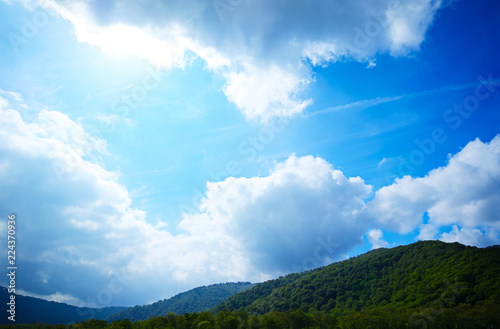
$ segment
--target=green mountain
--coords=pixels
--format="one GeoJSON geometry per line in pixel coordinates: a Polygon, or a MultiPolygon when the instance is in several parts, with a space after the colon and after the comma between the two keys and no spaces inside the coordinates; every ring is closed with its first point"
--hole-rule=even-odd
{"type": "MultiPolygon", "coordinates": [[[[81,308],[63,303],[54,302],[32,297],[19,295],[15,295],[15,322],[8,320],[9,313],[3,311],[4,315],[0,317],[0,324],[12,324],[38,322],[43,322],[47,324],[65,324],[79,322],[92,318],[97,319],[104,319],[110,315],[126,308],[123,307],[89,308],[85,307],[81,308]]],[[[5,287],[0,287],[0,300],[2,305],[7,305],[11,295],[5,287]]]]}
{"type": "Polygon", "coordinates": [[[275,311],[301,310],[306,312],[313,310],[332,312],[338,316],[353,311],[361,311],[383,307],[401,311],[416,310],[431,306],[438,302],[447,308],[465,304],[474,306],[479,303],[491,303],[500,305],[500,247],[479,248],[462,245],[458,243],[446,243],[438,241],[422,241],[405,246],[401,246],[390,249],[381,248],[353,258],[301,274],[293,274],[263,283],[229,298],[210,311],[215,314],[227,309],[234,311],[245,311],[251,314],[260,315],[275,311]]]}
{"type": "Polygon", "coordinates": [[[187,313],[200,312],[211,308],[235,294],[247,290],[255,285],[248,282],[239,282],[237,283],[232,283],[216,284],[208,286],[199,287],[177,295],[169,299],[162,300],[149,305],[131,307],[117,313],[110,315],[106,320],[111,321],[128,319],[132,321],[145,320],[155,316],[165,315],[168,313],[182,314],[187,313]]]}

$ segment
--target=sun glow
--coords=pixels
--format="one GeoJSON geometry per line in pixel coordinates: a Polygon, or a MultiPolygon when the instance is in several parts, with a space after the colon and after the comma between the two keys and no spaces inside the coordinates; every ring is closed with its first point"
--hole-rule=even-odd
{"type": "Polygon", "coordinates": [[[185,54],[189,47],[190,42],[187,38],[180,35],[180,28],[174,28],[175,34],[170,30],[167,38],[161,39],[153,37],[142,29],[122,24],[117,24],[109,27],[89,30],[81,30],[77,31],[79,39],[98,46],[105,52],[116,55],[123,56],[131,55],[146,59],[155,65],[169,68],[174,67],[184,67],[187,60],[185,54]]]}

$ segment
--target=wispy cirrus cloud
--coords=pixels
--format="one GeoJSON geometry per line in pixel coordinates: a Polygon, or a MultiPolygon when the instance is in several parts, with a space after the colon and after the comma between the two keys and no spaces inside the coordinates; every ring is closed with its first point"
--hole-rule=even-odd
{"type": "Polygon", "coordinates": [[[121,117],[117,114],[110,114],[98,113],[98,114],[95,119],[100,122],[108,126],[114,126],[120,124],[122,124],[126,126],[133,127],[135,126],[134,122],[129,118],[123,118],[121,117]]]}
{"type": "Polygon", "coordinates": [[[367,99],[354,102],[342,105],[332,107],[322,110],[315,111],[308,114],[307,116],[310,117],[322,114],[351,109],[364,109],[376,106],[381,104],[388,103],[396,101],[403,99],[405,95],[400,96],[386,97],[379,97],[372,99],[367,99]]]}
{"type": "Polygon", "coordinates": [[[356,109],[364,109],[374,107],[381,104],[396,102],[402,100],[414,98],[445,94],[449,92],[476,88],[480,85],[489,86],[500,86],[500,78],[493,78],[491,74],[487,77],[479,76],[477,81],[463,84],[454,84],[432,89],[401,94],[402,95],[383,97],[379,97],[361,100],[316,111],[308,113],[307,116],[311,117],[322,114],[345,110],[356,109]]]}

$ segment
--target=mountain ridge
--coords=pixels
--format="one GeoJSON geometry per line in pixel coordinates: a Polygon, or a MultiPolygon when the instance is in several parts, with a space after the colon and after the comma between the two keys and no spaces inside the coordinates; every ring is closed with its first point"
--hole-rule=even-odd
{"type": "Polygon", "coordinates": [[[256,285],[249,282],[227,282],[205,286],[201,286],[179,294],[167,299],[162,300],[142,306],[138,305],[126,309],[111,315],[105,319],[109,322],[127,319],[132,321],[145,320],[152,317],[165,315],[169,313],[179,314],[199,312],[207,310],[215,306],[229,297],[237,293],[248,289],[256,285]]]}
{"type": "Polygon", "coordinates": [[[500,304],[500,248],[493,246],[489,248],[480,248],[438,241],[419,241],[409,245],[376,249],[363,254],[310,271],[303,275],[292,274],[262,283],[244,292],[234,295],[211,310],[214,314],[226,309],[237,311],[245,311],[251,314],[261,315],[269,312],[299,309],[306,311],[310,308],[322,311],[332,311],[340,313],[350,310],[360,310],[372,307],[388,305],[397,309],[425,307],[445,294],[454,296],[454,304],[469,302],[473,303],[488,299],[500,304]],[[267,289],[261,289],[264,284],[267,289]]]}
{"type": "MultiPolygon", "coordinates": [[[[50,301],[40,298],[15,294],[16,306],[16,310],[15,323],[20,323],[43,322],[49,324],[65,324],[78,322],[94,318],[94,319],[103,320],[111,314],[118,312],[127,308],[118,306],[99,308],[80,307],[60,302],[50,301]]],[[[10,296],[6,287],[0,286],[0,299],[3,303],[8,301],[10,296]]],[[[0,324],[12,324],[12,322],[5,317],[0,317],[0,324]]]]}

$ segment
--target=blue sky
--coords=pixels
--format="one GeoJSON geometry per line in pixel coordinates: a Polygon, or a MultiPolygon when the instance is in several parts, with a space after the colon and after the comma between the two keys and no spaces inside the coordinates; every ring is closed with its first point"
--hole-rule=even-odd
{"type": "MultiPolygon", "coordinates": [[[[23,293],[77,305],[102,306],[146,304],[198,286],[227,281],[260,281],[354,256],[376,247],[389,247],[425,239],[453,241],[482,247],[499,243],[500,151],[500,67],[498,57],[500,5],[493,1],[355,1],[342,5],[340,1],[296,2],[233,1],[227,6],[224,1],[156,2],[138,4],[131,1],[25,1],[0,1],[0,138],[0,208],[5,224],[9,213],[18,214],[19,287],[23,293]]],[[[6,239],[6,225],[2,226],[0,240],[6,239]]]]}

